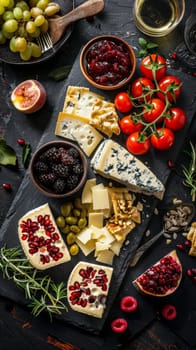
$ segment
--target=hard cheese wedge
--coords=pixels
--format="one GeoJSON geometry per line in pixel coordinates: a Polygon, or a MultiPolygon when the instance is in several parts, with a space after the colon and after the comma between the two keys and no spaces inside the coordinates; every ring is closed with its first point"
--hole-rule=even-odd
{"type": "Polygon", "coordinates": [[[89,88],[84,87],[72,86],[68,86],[64,103],[63,110],[63,111],[68,113],[70,114],[74,114],[80,116],[84,116],[89,119],[90,119],[93,109],[94,111],[94,106],[97,101],[103,100],[103,97],[97,94],[90,91],[89,88]]]}
{"type": "Polygon", "coordinates": [[[55,266],[59,264],[64,263],[70,260],[70,255],[68,250],[61,236],[48,203],[47,203],[39,207],[26,213],[18,222],[18,234],[20,242],[25,253],[31,264],[36,268],[42,270],[46,269],[50,267],[55,266]]]}
{"type": "Polygon", "coordinates": [[[94,264],[86,262],[79,262],[74,268],[71,273],[67,283],[67,298],[70,306],[73,310],[92,316],[99,318],[102,318],[106,305],[108,293],[113,272],[113,268],[101,265],[94,264]]]}
{"type": "Polygon", "coordinates": [[[112,179],[124,185],[130,190],[136,192],[142,193],[146,195],[153,195],[159,199],[163,198],[165,188],[161,182],[149,168],[145,166],[142,162],[126,150],[125,148],[114,141],[109,139],[102,141],[95,153],[91,161],[91,165],[94,171],[102,176],[107,178],[112,179]]]}

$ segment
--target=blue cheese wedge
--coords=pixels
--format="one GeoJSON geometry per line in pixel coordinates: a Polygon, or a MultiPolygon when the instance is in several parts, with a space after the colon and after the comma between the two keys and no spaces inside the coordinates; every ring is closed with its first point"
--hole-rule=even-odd
{"type": "Polygon", "coordinates": [[[18,234],[20,242],[25,254],[30,262],[36,269],[43,270],[66,262],[71,259],[69,252],[56,224],[51,210],[48,203],[45,204],[27,212],[23,217],[21,217],[18,223],[18,234]]]}
{"type": "Polygon", "coordinates": [[[94,155],[91,161],[91,167],[93,168],[94,172],[99,174],[106,178],[108,178],[118,182],[126,186],[130,190],[134,192],[142,193],[146,195],[152,195],[159,199],[163,199],[165,188],[161,181],[157,178],[153,172],[138,159],[130,153],[122,146],[112,140],[108,139],[101,142],[94,155]]]}
{"type": "Polygon", "coordinates": [[[95,317],[102,318],[107,302],[107,298],[113,272],[113,268],[102,265],[94,264],[86,262],[81,261],[75,266],[70,275],[67,284],[67,299],[71,308],[75,311],[95,317]]]}

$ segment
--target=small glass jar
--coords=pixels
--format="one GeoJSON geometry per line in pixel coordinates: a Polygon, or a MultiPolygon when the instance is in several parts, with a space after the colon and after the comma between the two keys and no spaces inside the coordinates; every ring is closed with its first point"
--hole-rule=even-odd
{"type": "Polygon", "coordinates": [[[184,15],[185,9],[185,0],[135,0],[133,11],[133,16],[137,27],[140,31],[149,36],[156,37],[161,37],[167,35],[175,29],[182,19],[184,15]]]}

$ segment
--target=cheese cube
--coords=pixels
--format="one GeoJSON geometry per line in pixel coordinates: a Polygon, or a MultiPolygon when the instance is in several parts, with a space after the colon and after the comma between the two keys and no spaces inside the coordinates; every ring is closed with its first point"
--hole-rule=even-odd
{"type": "Polygon", "coordinates": [[[98,257],[97,255],[96,261],[106,264],[111,265],[113,264],[114,253],[112,251],[108,250],[104,250],[104,251],[99,252],[98,257]]]}
{"type": "Polygon", "coordinates": [[[109,209],[110,207],[110,202],[109,197],[108,190],[107,188],[99,189],[94,189],[94,187],[92,191],[93,199],[93,209],[96,210],[105,209],[109,209]]]}
{"type": "Polygon", "coordinates": [[[88,243],[83,244],[80,240],[76,238],[76,242],[81,250],[85,256],[87,256],[92,252],[95,250],[95,240],[92,240],[92,239],[87,242],[88,243]]]}
{"type": "Polygon", "coordinates": [[[92,226],[97,226],[95,227],[102,228],[103,226],[103,212],[92,212],[94,213],[89,213],[88,218],[88,223],[89,227],[92,226]]]}
{"type": "Polygon", "coordinates": [[[81,198],[82,204],[87,204],[92,203],[92,187],[96,185],[96,178],[91,178],[93,179],[88,179],[83,189],[81,198]]]}

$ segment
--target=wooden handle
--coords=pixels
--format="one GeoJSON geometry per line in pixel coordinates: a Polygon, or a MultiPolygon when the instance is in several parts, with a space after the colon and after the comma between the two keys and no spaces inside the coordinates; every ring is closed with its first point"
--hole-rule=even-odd
{"type": "Polygon", "coordinates": [[[69,25],[70,24],[80,19],[95,15],[102,11],[104,7],[104,1],[102,0],[88,0],[74,9],[70,12],[63,16],[58,19],[58,23],[61,27],[64,26],[66,27],[68,23],[67,20],[69,21],[69,25]]]}

